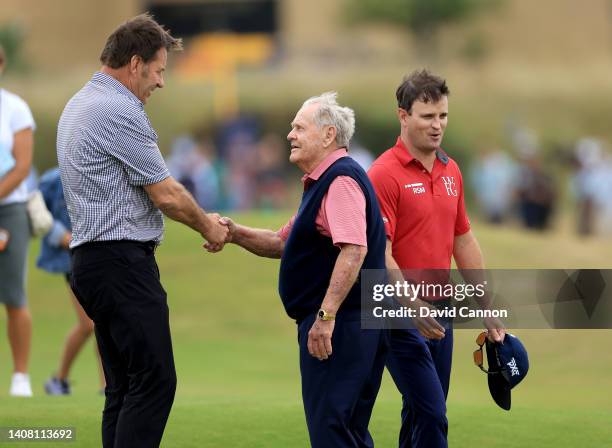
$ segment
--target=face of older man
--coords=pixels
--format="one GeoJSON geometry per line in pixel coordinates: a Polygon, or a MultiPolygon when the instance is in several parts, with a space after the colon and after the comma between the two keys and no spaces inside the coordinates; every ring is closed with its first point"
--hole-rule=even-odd
{"type": "Polygon", "coordinates": [[[161,47],[157,52],[154,58],[147,63],[140,61],[138,65],[135,69],[135,76],[130,82],[130,89],[134,94],[138,98],[145,104],[152,93],[156,88],[162,88],[164,85],[164,73],[167,61],[167,50],[161,47]]]}
{"type": "Polygon", "coordinates": [[[320,128],[314,120],[314,114],[319,106],[316,102],[301,108],[296,115],[291,124],[292,128],[287,138],[291,145],[290,162],[296,164],[304,173],[310,173],[325,157],[329,151],[330,144],[326,136],[327,127],[320,128]]]}

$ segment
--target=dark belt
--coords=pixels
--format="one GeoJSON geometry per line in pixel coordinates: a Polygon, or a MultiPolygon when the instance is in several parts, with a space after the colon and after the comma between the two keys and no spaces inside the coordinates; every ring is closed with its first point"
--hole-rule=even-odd
{"type": "Polygon", "coordinates": [[[152,240],[150,241],[124,240],[110,240],[106,241],[92,241],[84,243],[71,250],[74,252],[82,249],[102,247],[110,247],[133,246],[138,247],[144,249],[147,253],[154,254],[158,244],[157,242],[152,240]]]}

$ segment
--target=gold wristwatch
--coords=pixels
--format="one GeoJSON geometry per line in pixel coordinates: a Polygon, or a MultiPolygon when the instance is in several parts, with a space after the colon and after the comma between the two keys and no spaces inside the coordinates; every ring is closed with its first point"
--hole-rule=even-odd
{"type": "Polygon", "coordinates": [[[328,321],[335,320],[335,317],[337,317],[333,314],[331,314],[322,309],[320,309],[317,314],[317,318],[320,320],[324,321],[328,321]]]}

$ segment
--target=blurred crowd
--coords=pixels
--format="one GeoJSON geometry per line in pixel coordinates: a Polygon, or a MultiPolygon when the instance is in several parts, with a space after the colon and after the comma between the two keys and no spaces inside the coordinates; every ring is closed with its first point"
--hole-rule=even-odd
{"type": "MultiPolygon", "coordinates": [[[[275,133],[262,133],[260,124],[254,117],[241,116],[222,123],[215,131],[200,130],[191,135],[181,135],[174,140],[166,161],[171,174],[190,191],[200,206],[207,210],[247,210],[255,208],[266,210],[288,208],[293,199],[288,186],[295,187],[295,176],[290,177],[289,146],[286,137],[275,133]]],[[[351,156],[367,171],[375,157],[358,142],[354,142],[350,149],[351,156]]]]}
{"type": "Polygon", "coordinates": [[[527,229],[545,230],[550,227],[555,210],[560,206],[560,188],[567,184],[575,211],[575,227],[578,234],[584,236],[593,234],[612,235],[612,155],[602,140],[586,137],[581,139],[568,151],[559,151],[545,157],[539,149],[535,133],[521,128],[513,134],[513,152],[495,149],[482,152],[472,165],[469,174],[472,189],[480,211],[490,223],[498,224],[516,219],[527,229]],[[568,182],[564,182],[564,165],[571,168],[568,182]]]}
{"type": "Polygon", "coordinates": [[[207,210],[245,210],[254,208],[267,209],[287,208],[289,196],[287,191],[288,163],[288,151],[286,141],[281,136],[270,133],[261,134],[260,127],[255,119],[243,116],[221,124],[213,136],[205,131],[199,131],[192,135],[183,135],[176,138],[166,161],[171,174],[190,191],[200,206],[207,210]]]}
{"type": "Polygon", "coordinates": [[[573,195],[576,201],[578,219],[577,224],[578,234],[587,235],[594,233],[612,235],[612,155],[606,147],[605,143],[595,138],[583,138],[578,142],[572,162],[573,168],[572,184],[571,184],[573,195]]]}
{"type": "MultiPolygon", "coordinates": [[[[568,151],[541,151],[535,132],[524,128],[517,128],[510,133],[512,150],[492,149],[484,151],[474,158],[467,175],[478,209],[488,222],[495,224],[517,221],[527,229],[545,230],[550,228],[564,194],[560,189],[567,185],[575,213],[576,232],[581,235],[612,235],[612,156],[604,142],[594,138],[583,137],[568,151]],[[570,174],[567,182],[568,165],[570,174]]],[[[262,131],[262,127],[255,117],[241,116],[222,123],[214,130],[199,130],[192,134],[179,136],[174,140],[166,160],[171,174],[185,186],[204,209],[219,210],[282,209],[290,206],[296,186],[291,166],[288,162],[289,150],[285,135],[262,131]]],[[[357,139],[351,143],[350,154],[366,171],[375,157],[357,139]]]]}

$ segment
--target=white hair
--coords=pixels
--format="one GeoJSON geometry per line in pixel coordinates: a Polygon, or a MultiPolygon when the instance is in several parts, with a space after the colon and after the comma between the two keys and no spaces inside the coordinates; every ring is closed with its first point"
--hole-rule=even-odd
{"type": "Polygon", "coordinates": [[[321,128],[324,126],[333,126],[336,130],[336,142],[339,147],[344,147],[348,148],[349,143],[355,131],[355,114],[353,110],[347,107],[340,106],[337,102],[337,92],[326,92],[318,96],[311,97],[304,102],[302,108],[312,104],[320,105],[314,114],[314,122],[321,128]]]}

